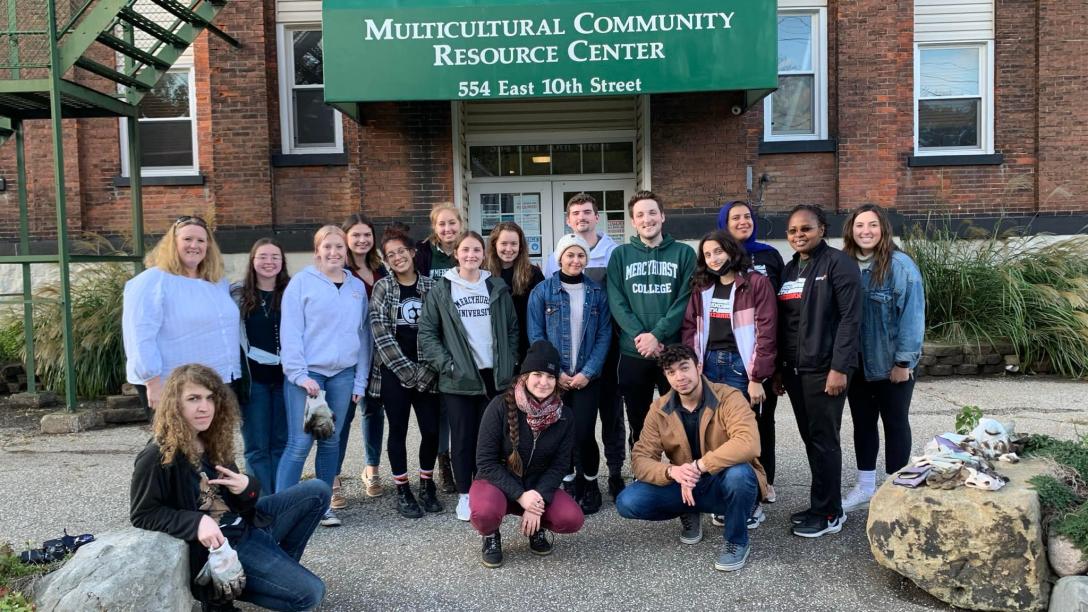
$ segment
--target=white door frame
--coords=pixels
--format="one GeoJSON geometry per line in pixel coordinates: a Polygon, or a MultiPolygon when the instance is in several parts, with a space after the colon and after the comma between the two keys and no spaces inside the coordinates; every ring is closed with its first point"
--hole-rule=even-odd
{"type": "MultiPolygon", "coordinates": [[[[626,178],[611,178],[601,179],[583,175],[576,178],[553,180],[553,199],[556,212],[555,216],[554,233],[556,237],[568,232],[565,221],[563,193],[573,191],[611,191],[622,190],[624,203],[623,216],[622,240],[617,240],[618,244],[623,244],[633,234],[628,213],[626,209],[626,203],[637,189],[637,179],[633,176],[626,178]]],[[[599,231],[611,234],[616,234],[608,231],[606,214],[602,211],[601,219],[598,225],[599,231]]],[[[599,206],[603,207],[605,202],[599,202],[599,206]]]]}

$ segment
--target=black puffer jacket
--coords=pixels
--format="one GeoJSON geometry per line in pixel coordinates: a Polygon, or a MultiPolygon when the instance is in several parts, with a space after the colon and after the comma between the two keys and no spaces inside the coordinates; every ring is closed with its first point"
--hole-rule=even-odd
{"type": "Polygon", "coordinates": [[[504,393],[494,398],[486,408],[481,422],[476,455],[477,469],[477,478],[488,481],[503,491],[509,500],[515,501],[527,490],[537,490],[547,505],[551,503],[554,494],[569,469],[574,437],[574,423],[565,405],[558,421],[540,433],[535,439],[523,412],[518,409],[519,435],[518,450],[523,467],[523,476],[519,477],[509,470],[506,461],[513,449],[507,426],[507,407],[504,393]]]}

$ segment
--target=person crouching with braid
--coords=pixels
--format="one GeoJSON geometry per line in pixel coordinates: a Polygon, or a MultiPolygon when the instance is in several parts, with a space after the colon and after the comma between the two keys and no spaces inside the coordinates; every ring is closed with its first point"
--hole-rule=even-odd
{"type": "Polygon", "coordinates": [[[584,515],[578,504],[559,486],[569,467],[574,439],[574,421],[564,410],[557,383],[560,367],[558,349],[543,339],[532,344],[521,367],[521,374],[504,394],[493,399],[486,409],[481,423],[476,456],[477,476],[470,488],[471,525],[483,536],[482,565],[495,569],[503,564],[503,556],[499,528],[505,514],[516,514],[522,517],[519,531],[529,537],[530,551],[541,556],[550,555],[554,547],[546,532],[565,534],[579,532],[584,522],[584,515]]]}

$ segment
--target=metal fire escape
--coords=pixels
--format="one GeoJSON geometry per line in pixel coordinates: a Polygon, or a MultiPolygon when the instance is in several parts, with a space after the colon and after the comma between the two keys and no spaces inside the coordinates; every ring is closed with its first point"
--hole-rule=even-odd
{"type": "Polygon", "coordinates": [[[17,255],[0,256],[0,264],[22,265],[23,293],[4,296],[23,304],[27,363],[28,392],[36,392],[31,264],[57,264],[59,273],[65,359],[66,404],[69,411],[76,407],[70,287],[70,263],[116,261],[133,263],[139,270],[144,256],[138,105],[200,34],[206,29],[236,47],[240,44],[211,23],[229,0],[0,0],[0,142],[15,140],[20,224],[17,255]],[[64,170],[63,119],[109,117],[124,118],[127,125],[133,245],[132,255],[81,255],[72,253],[68,227],[64,170]],[[51,122],[57,253],[32,255],[26,167],[24,121],[47,120],[51,122]]]}

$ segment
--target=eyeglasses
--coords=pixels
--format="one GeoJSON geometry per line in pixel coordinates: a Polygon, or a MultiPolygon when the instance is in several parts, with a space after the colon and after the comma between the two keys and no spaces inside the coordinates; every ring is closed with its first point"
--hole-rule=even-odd
{"type": "Polygon", "coordinates": [[[196,216],[183,215],[183,216],[178,217],[174,223],[174,227],[176,228],[188,225],[196,225],[206,229],[208,227],[206,222],[203,218],[196,216]]]}
{"type": "Polygon", "coordinates": [[[403,248],[386,252],[386,258],[390,258],[410,255],[410,250],[403,248]]]}

